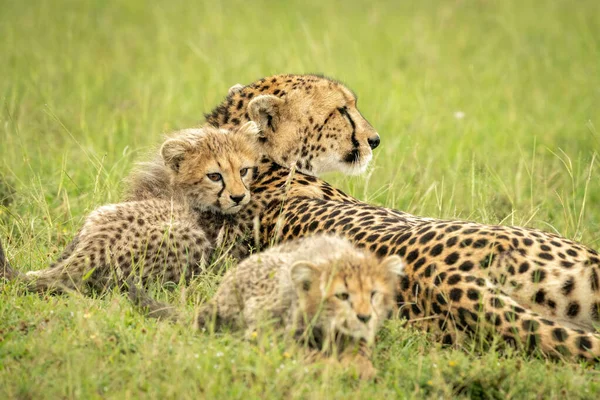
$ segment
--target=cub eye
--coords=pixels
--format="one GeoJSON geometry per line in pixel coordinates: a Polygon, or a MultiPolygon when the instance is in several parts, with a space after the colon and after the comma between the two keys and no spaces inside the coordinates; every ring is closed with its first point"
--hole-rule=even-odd
{"type": "Polygon", "coordinates": [[[243,177],[247,175],[249,168],[242,168],[240,171],[240,176],[243,177]]]}
{"type": "Polygon", "coordinates": [[[210,173],[206,176],[212,181],[217,182],[222,180],[222,177],[220,173],[210,173]]]}
{"type": "Polygon", "coordinates": [[[373,300],[373,299],[377,293],[378,292],[374,290],[372,291],[371,292],[371,300],[373,300]]]}
{"type": "Polygon", "coordinates": [[[339,299],[343,301],[347,301],[349,298],[349,294],[345,292],[341,293],[338,293],[334,295],[339,299]]]}

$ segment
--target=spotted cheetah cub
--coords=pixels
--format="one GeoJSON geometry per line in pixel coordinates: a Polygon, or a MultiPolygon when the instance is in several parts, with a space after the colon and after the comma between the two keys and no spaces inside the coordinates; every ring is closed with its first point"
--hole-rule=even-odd
{"type": "Polygon", "coordinates": [[[226,232],[229,225],[235,227],[235,214],[251,200],[249,188],[255,172],[258,156],[255,147],[258,140],[258,128],[252,121],[233,131],[225,131],[214,128],[206,128],[180,131],[164,142],[160,151],[165,168],[171,179],[167,189],[171,194],[168,199],[154,199],[107,205],[99,208],[89,215],[74,242],[73,248],[51,268],[19,274],[18,278],[26,281],[31,291],[63,291],[87,289],[104,290],[133,274],[143,280],[178,281],[199,273],[204,269],[214,249],[224,244],[232,232],[226,232]]]}
{"type": "MultiPolygon", "coordinates": [[[[214,322],[216,328],[225,325],[235,328],[247,328],[247,334],[255,331],[261,321],[274,319],[288,331],[316,345],[326,354],[336,347],[342,363],[358,367],[361,377],[370,378],[375,372],[368,354],[378,329],[393,310],[397,277],[403,275],[404,266],[400,258],[392,255],[381,261],[371,253],[354,247],[348,240],[333,236],[314,236],[282,244],[252,256],[227,272],[214,297],[201,308],[196,318],[196,328],[205,329],[214,322]]],[[[168,317],[169,307],[150,299],[138,289],[133,288],[130,292],[132,300],[155,316],[168,317]]]]}

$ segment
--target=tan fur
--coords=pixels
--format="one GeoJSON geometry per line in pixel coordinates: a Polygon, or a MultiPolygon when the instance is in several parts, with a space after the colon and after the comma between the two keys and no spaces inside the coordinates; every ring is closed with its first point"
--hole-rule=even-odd
{"type": "Polygon", "coordinates": [[[99,208],[89,215],[74,242],[69,254],[63,255],[55,267],[39,271],[32,271],[18,277],[27,282],[32,291],[53,291],[78,290],[88,287],[103,290],[134,274],[144,280],[178,281],[199,273],[204,269],[215,247],[229,244],[239,234],[235,220],[230,214],[238,212],[250,199],[249,186],[254,177],[257,155],[255,148],[257,129],[255,123],[248,123],[235,131],[230,132],[208,127],[201,130],[189,130],[176,133],[166,140],[161,149],[163,160],[162,173],[169,177],[169,184],[161,189],[170,194],[170,199],[153,199],[107,205],[99,208]]]}
{"type": "Polygon", "coordinates": [[[459,336],[473,335],[479,337],[497,334],[507,343],[522,346],[528,351],[540,351],[549,356],[600,360],[600,338],[596,329],[600,316],[600,256],[597,251],[552,233],[518,227],[486,225],[463,221],[440,220],[420,217],[358,202],[296,197],[263,210],[261,222],[263,245],[275,241],[292,241],[308,234],[335,234],[345,237],[356,245],[366,248],[380,256],[398,255],[406,261],[405,277],[398,281],[396,300],[402,317],[414,324],[438,334],[445,344],[454,344],[459,336]]]}
{"type": "MultiPolygon", "coordinates": [[[[284,167],[292,167],[304,173],[317,176],[328,171],[339,171],[349,174],[356,174],[364,171],[372,158],[372,151],[379,143],[379,137],[377,133],[357,109],[355,95],[343,85],[330,79],[313,75],[278,75],[262,79],[246,86],[236,85],[231,88],[226,99],[207,116],[207,125],[227,129],[235,128],[252,119],[260,128],[259,152],[267,158],[284,167]]],[[[167,179],[163,169],[156,166],[163,161],[155,156],[151,160],[139,164],[127,180],[125,198],[131,200],[168,197],[163,188],[167,179]]]]}
{"type": "Polygon", "coordinates": [[[365,120],[356,107],[356,97],[350,90],[340,83],[324,77],[313,75],[278,75],[262,79],[242,88],[236,85],[230,89],[228,99],[207,116],[207,123],[224,128],[229,128],[250,119],[258,123],[263,139],[263,152],[280,165],[288,167],[295,166],[302,172],[317,175],[330,171],[340,171],[351,174],[362,172],[371,159],[374,140],[378,143],[379,137],[370,124],[365,120]],[[357,156],[351,161],[342,161],[355,151],[357,156]]]}
{"type": "MultiPolygon", "coordinates": [[[[275,321],[298,338],[316,346],[325,354],[330,353],[334,347],[338,347],[339,357],[343,364],[357,366],[362,377],[372,377],[375,371],[369,358],[370,349],[380,326],[393,310],[395,295],[395,282],[403,273],[404,265],[399,257],[392,256],[380,261],[369,252],[358,249],[345,239],[332,236],[315,236],[286,243],[254,255],[227,272],[214,297],[198,311],[195,326],[202,331],[214,324],[215,329],[225,325],[235,328],[245,328],[248,336],[258,330],[261,322],[275,321]]],[[[173,320],[181,319],[172,307],[153,300],[131,283],[130,288],[130,298],[136,304],[143,307],[149,316],[173,320]]]]}
{"type": "MultiPolygon", "coordinates": [[[[226,274],[214,298],[199,311],[197,319],[198,328],[203,329],[214,319],[218,325],[223,324],[244,327],[250,332],[258,328],[259,322],[275,318],[290,332],[302,332],[309,336],[316,330],[321,332],[323,350],[328,351],[333,343],[341,344],[340,337],[349,338],[351,343],[366,342],[369,346],[373,344],[378,329],[392,311],[395,296],[394,281],[403,274],[403,265],[400,258],[394,256],[381,261],[368,252],[358,250],[345,239],[329,236],[318,236],[303,239],[277,246],[248,258],[226,274]]],[[[353,352],[349,347],[345,343],[340,353],[353,352]]]]}

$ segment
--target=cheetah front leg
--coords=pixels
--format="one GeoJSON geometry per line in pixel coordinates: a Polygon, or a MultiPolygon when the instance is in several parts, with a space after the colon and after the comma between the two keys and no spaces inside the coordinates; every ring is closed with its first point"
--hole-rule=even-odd
{"type": "Polygon", "coordinates": [[[370,380],[376,377],[377,371],[371,360],[372,348],[363,340],[358,342],[348,339],[340,353],[335,357],[332,356],[330,346],[326,343],[323,348],[319,350],[312,348],[307,348],[305,353],[304,362],[308,363],[321,362],[346,370],[355,370],[361,380],[370,380]]]}
{"type": "Polygon", "coordinates": [[[345,369],[352,368],[356,368],[360,378],[364,380],[369,380],[375,378],[377,374],[377,370],[374,366],[371,359],[372,357],[372,348],[363,340],[357,343],[355,342],[348,343],[339,356],[340,363],[345,369]]]}

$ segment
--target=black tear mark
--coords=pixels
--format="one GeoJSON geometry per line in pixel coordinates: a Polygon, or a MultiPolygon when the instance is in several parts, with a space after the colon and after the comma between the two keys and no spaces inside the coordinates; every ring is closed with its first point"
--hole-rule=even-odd
{"type": "Polygon", "coordinates": [[[347,110],[347,107],[343,107],[337,108],[341,115],[345,116],[348,120],[351,125],[352,129],[351,139],[353,147],[357,149],[358,147],[359,149],[360,144],[356,138],[356,127],[354,122],[347,110]]]}

